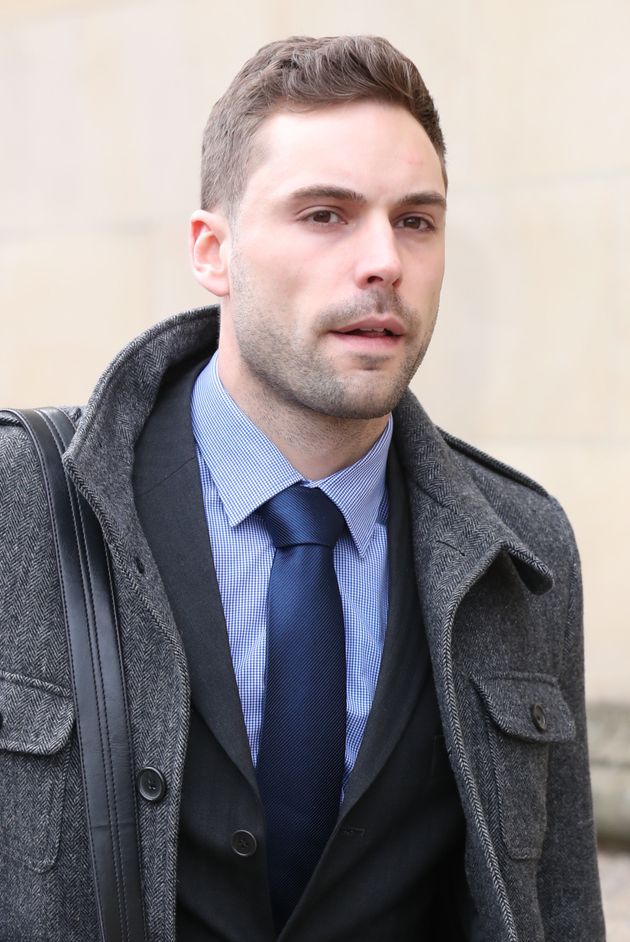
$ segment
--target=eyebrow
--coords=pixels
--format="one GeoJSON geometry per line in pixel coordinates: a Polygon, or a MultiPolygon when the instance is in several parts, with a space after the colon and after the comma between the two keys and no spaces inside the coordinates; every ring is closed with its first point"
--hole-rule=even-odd
{"type": "MultiPolygon", "coordinates": [[[[330,199],[361,204],[368,203],[365,195],[351,189],[333,185],[315,184],[299,188],[289,195],[289,201],[297,201],[307,199],[330,199]]],[[[445,197],[437,191],[428,190],[407,193],[395,202],[394,208],[398,209],[409,205],[430,206],[437,206],[445,210],[447,206],[445,197]]]]}

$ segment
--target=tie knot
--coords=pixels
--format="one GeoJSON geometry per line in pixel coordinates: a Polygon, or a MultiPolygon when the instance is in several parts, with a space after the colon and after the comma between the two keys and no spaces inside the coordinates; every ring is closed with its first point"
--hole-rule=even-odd
{"type": "Polygon", "coordinates": [[[318,488],[310,488],[299,485],[294,485],[277,494],[259,508],[273,542],[276,548],[308,544],[324,545],[333,548],[345,528],[345,519],[342,513],[328,496],[318,488]]]}

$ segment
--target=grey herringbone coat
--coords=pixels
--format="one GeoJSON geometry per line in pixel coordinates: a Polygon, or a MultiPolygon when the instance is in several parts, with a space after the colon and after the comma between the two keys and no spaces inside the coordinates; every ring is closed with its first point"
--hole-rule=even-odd
{"type": "MultiPolygon", "coordinates": [[[[467,877],[478,915],[470,937],[495,942],[600,942],[604,937],[598,886],[585,733],[579,564],[570,528],[559,505],[534,483],[437,431],[409,393],[395,412],[395,443],[408,482],[416,573],[446,742],[467,822],[467,877]]],[[[0,745],[0,942],[90,942],[97,939],[64,627],[46,504],[34,453],[23,431],[0,413],[0,745]]],[[[174,940],[179,803],[188,732],[189,684],[186,657],[158,571],[137,518],[132,489],[134,448],[167,367],[217,345],[217,311],[210,309],[183,314],[155,327],[125,348],[100,380],[65,459],[67,469],[98,515],[111,552],[128,689],[135,767],[158,766],[168,779],[168,797],[159,804],[138,803],[146,912],[151,942],[174,940]]]]}

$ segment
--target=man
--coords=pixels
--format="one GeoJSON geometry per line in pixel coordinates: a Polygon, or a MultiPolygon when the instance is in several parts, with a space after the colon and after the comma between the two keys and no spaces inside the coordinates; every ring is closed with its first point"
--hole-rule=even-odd
{"type": "MultiPolygon", "coordinates": [[[[98,383],[65,457],[67,471],[98,514],[111,555],[137,779],[144,906],[150,941],[410,942],[464,939],[530,942],[603,939],[585,738],[579,564],[569,525],[557,503],[529,479],[437,430],[406,388],[432,337],[443,274],[446,185],[443,139],[432,100],[413,64],[380,38],[340,37],[271,43],[245,65],[210,115],[203,147],[202,208],[192,216],[190,244],[196,278],[222,302],[215,308],[189,312],[152,328],[123,351],[98,383]]],[[[62,611],[47,510],[33,450],[23,430],[7,416],[0,430],[1,565],[0,728],[0,887],[0,939],[74,942],[98,939],[62,611]]]]}

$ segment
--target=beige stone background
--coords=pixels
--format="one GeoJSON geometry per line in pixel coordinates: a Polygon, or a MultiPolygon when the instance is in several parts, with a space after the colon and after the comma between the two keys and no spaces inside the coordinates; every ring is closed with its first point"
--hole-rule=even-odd
{"type": "MultiPolygon", "coordinates": [[[[630,54],[630,3],[626,0],[389,0],[349,0],[242,0],[235,4],[191,0],[0,0],[0,403],[17,405],[84,402],[97,376],[117,350],[137,332],[174,311],[207,303],[189,272],[186,245],[187,215],[197,206],[198,146],[208,109],[243,60],[268,40],[296,33],[376,32],[389,38],[417,62],[438,103],[449,148],[450,195],[447,276],[439,327],[415,388],[437,423],[535,476],[563,501],[574,523],[583,558],[586,602],[587,690],[590,700],[630,701],[627,581],[630,573],[630,54]]],[[[630,940],[629,859],[603,856],[611,941],[630,940]]],[[[630,787],[616,791],[630,813],[630,787]]]]}

